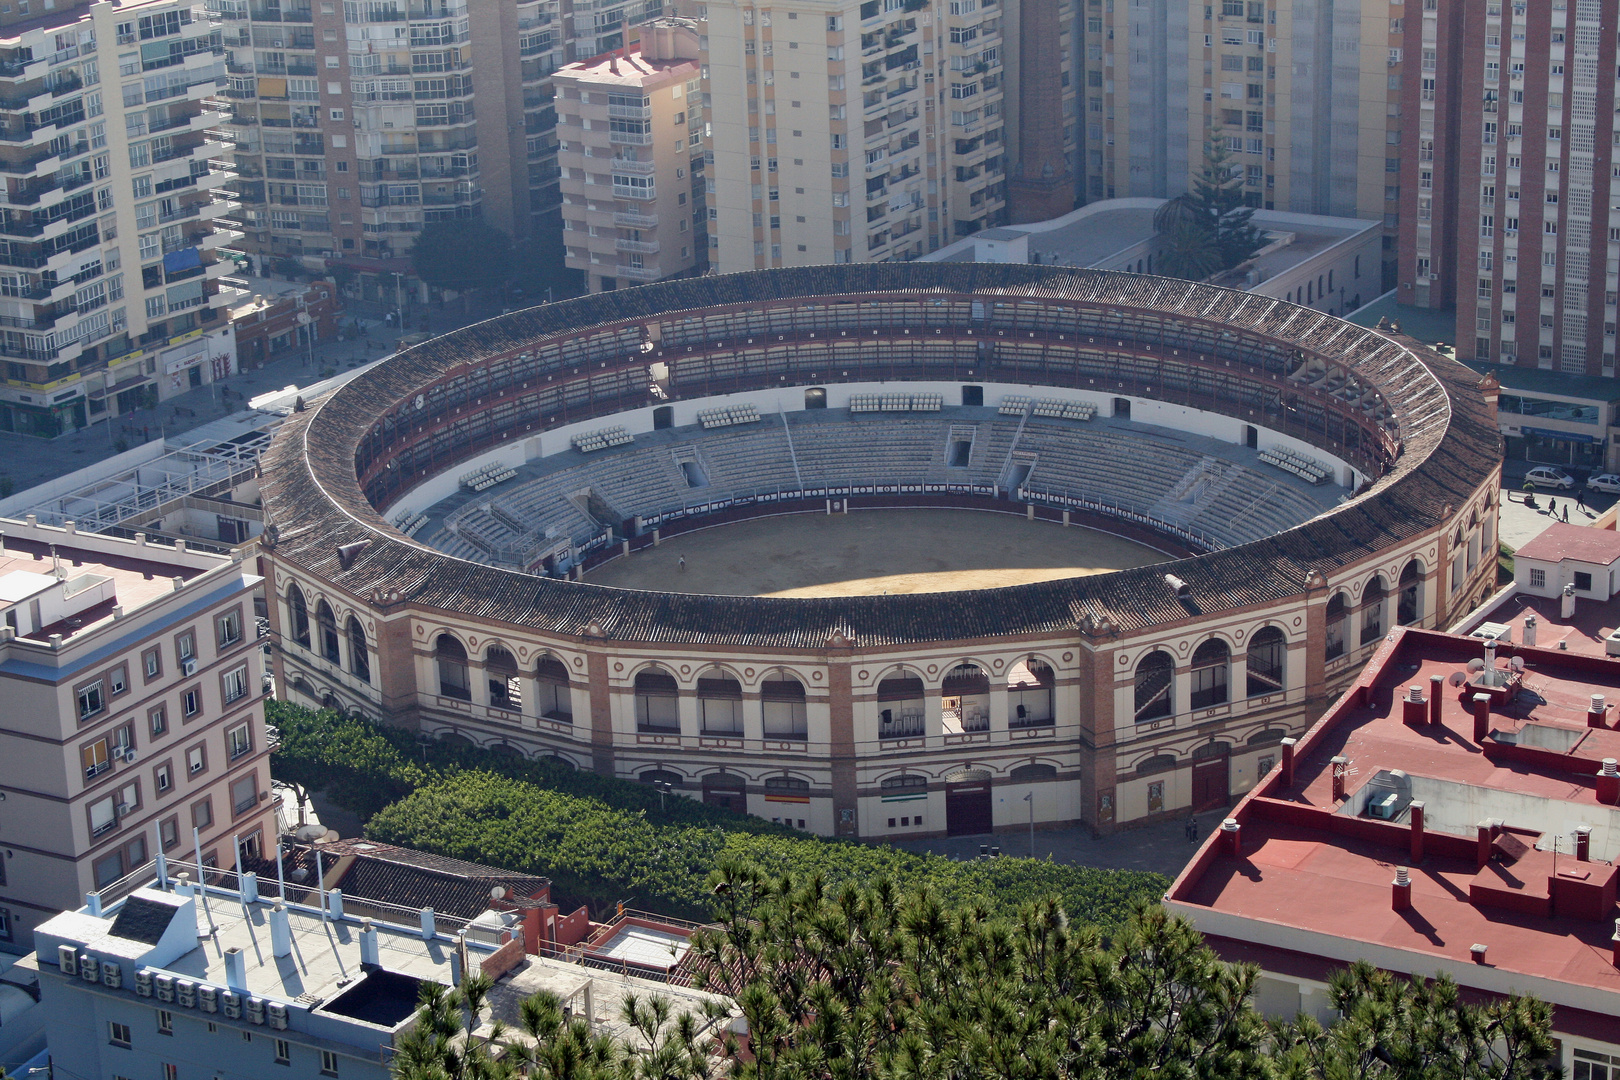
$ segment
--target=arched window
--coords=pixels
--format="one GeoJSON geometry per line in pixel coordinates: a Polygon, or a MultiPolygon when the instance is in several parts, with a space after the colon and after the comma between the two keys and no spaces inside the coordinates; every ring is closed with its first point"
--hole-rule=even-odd
{"type": "Polygon", "coordinates": [[[471,700],[468,675],[467,655],[463,646],[454,636],[443,632],[436,640],[435,651],[439,677],[441,696],[465,700],[471,700]]]}
{"type": "Polygon", "coordinates": [[[1134,700],[1135,706],[1134,718],[1136,722],[1148,721],[1173,715],[1173,681],[1174,663],[1170,655],[1162,651],[1155,651],[1143,658],[1136,667],[1134,700]]]}
{"type": "Polygon", "coordinates": [[[1054,676],[1051,667],[1038,658],[1029,657],[1014,664],[1009,671],[1007,683],[1008,697],[1008,728],[1020,728],[1052,726],[1054,722],[1053,699],[1054,676]]]}
{"type": "Polygon", "coordinates": [[[322,656],[328,661],[335,664],[341,664],[340,641],[333,610],[327,601],[322,599],[317,606],[317,622],[319,627],[322,656]]]}
{"type": "Polygon", "coordinates": [[[779,672],[762,682],[761,689],[763,712],[763,733],[766,738],[800,740],[807,740],[807,718],[805,688],[797,679],[785,672],[779,672]]]}
{"type": "Polygon", "coordinates": [[[572,723],[572,701],[568,670],[562,661],[551,655],[544,655],[538,660],[536,671],[538,700],[536,709],[541,717],[552,721],[572,723]]]}
{"type": "Polygon", "coordinates": [[[521,712],[522,708],[522,688],[515,659],[507,649],[499,645],[490,645],[485,654],[485,671],[488,685],[489,703],[492,707],[521,712]]]}
{"type": "Polygon", "coordinates": [[[291,624],[291,636],[296,643],[306,648],[311,646],[310,624],[306,602],[302,590],[295,582],[288,586],[287,601],[291,624]]]}
{"type": "Polygon", "coordinates": [[[896,794],[904,792],[925,792],[928,786],[928,781],[925,776],[913,774],[906,774],[885,779],[880,782],[880,791],[886,794],[896,794]]]}
{"type": "Polygon", "coordinates": [[[1255,633],[1250,639],[1247,662],[1247,696],[1251,697],[1279,693],[1285,689],[1285,674],[1287,649],[1285,635],[1278,627],[1265,627],[1255,633]]]}
{"type": "Polygon", "coordinates": [[[1009,780],[1013,783],[1031,783],[1051,781],[1057,779],[1057,769],[1054,765],[1039,763],[1030,763],[1015,767],[1009,775],[1009,780]]]}
{"type": "Polygon", "coordinates": [[[1423,570],[1420,561],[1414,558],[1408,562],[1401,572],[1398,589],[1397,618],[1400,625],[1411,625],[1420,621],[1423,615],[1422,602],[1423,570]]]}
{"type": "Polygon", "coordinates": [[[722,669],[713,668],[699,675],[697,687],[700,730],[705,734],[731,736],[743,734],[742,707],[742,696],[740,684],[722,669]]]}
{"type": "Polygon", "coordinates": [[[1177,766],[1177,758],[1170,754],[1159,754],[1140,761],[1135,768],[1135,774],[1140,777],[1174,770],[1177,766]]]}
{"type": "Polygon", "coordinates": [[[1348,607],[1346,596],[1342,591],[1331,596],[1326,608],[1326,642],[1325,659],[1332,660],[1345,654],[1348,607]]]}
{"type": "Polygon", "coordinates": [[[1227,702],[1229,698],[1228,692],[1230,651],[1225,641],[1218,638],[1211,638],[1200,644],[1193,654],[1192,661],[1190,707],[1195,710],[1204,709],[1227,702]]]}
{"type": "Polygon", "coordinates": [[[953,668],[946,673],[942,689],[942,718],[946,733],[966,733],[989,731],[989,678],[984,670],[974,663],[964,663],[953,668]]]}
{"type": "Polygon", "coordinates": [[[880,682],[877,689],[880,738],[896,738],[919,737],[925,733],[924,704],[925,690],[921,679],[905,671],[895,671],[880,682]]]}
{"type": "Polygon", "coordinates": [[[1383,635],[1386,588],[1384,580],[1381,575],[1375,575],[1366,587],[1362,599],[1362,626],[1359,644],[1366,645],[1376,641],[1383,635]]]}
{"type": "Polygon", "coordinates": [[[645,732],[679,733],[678,685],[672,674],[656,668],[649,668],[636,675],[634,690],[638,730],[645,732]]]}
{"type": "Polygon", "coordinates": [[[361,681],[369,683],[369,654],[365,632],[358,619],[351,615],[347,622],[347,633],[349,641],[350,661],[350,671],[361,681]]]}
{"type": "Polygon", "coordinates": [[[664,783],[676,788],[683,785],[684,779],[681,775],[667,770],[653,769],[640,773],[637,778],[639,782],[649,785],[664,783]]]}

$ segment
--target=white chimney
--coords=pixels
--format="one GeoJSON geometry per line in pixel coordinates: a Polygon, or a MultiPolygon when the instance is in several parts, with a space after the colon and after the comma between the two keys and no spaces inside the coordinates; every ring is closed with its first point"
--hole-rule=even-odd
{"type": "Polygon", "coordinates": [[[1574,617],[1576,598],[1573,584],[1566,584],[1563,588],[1561,595],[1561,618],[1568,619],[1574,617]]]}
{"type": "Polygon", "coordinates": [[[1523,628],[1522,638],[1525,646],[1534,647],[1537,643],[1537,620],[1535,614],[1530,614],[1526,619],[1523,628]]]}
{"type": "Polygon", "coordinates": [[[226,979],[226,985],[230,989],[245,993],[247,989],[245,973],[245,959],[241,947],[233,946],[224,950],[224,956],[226,979]]]}

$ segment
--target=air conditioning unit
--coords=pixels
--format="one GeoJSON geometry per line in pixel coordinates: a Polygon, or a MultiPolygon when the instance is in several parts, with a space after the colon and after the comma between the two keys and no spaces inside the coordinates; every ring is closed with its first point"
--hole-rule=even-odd
{"type": "Polygon", "coordinates": [[[278,1002],[267,1003],[266,1009],[269,1026],[276,1030],[286,1030],[288,1026],[288,1010],[286,1005],[278,1002]]]}
{"type": "Polygon", "coordinates": [[[222,1011],[227,1018],[240,1019],[243,1011],[243,1000],[241,995],[235,991],[225,990],[220,996],[222,1011]]]}
{"type": "Polygon", "coordinates": [[[194,675],[197,669],[197,661],[193,658],[189,658],[181,662],[181,666],[183,675],[188,677],[194,675]]]}
{"type": "Polygon", "coordinates": [[[153,997],[153,978],[151,972],[144,970],[137,970],[135,977],[135,989],[138,996],[147,997],[153,997]]]}
{"type": "Polygon", "coordinates": [[[253,997],[246,1000],[246,1014],[249,1021],[256,1025],[264,1025],[266,1020],[265,1013],[265,1002],[259,998],[253,997]]]}
{"type": "Polygon", "coordinates": [[[1392,820],[1396,814],[1400,804],[1399,795],[1395,792],[1387,792],[1387,793],[1370,801],[1368,807],[1368,813],[1370,817],[1385,820],[1392,820]]]}
{"type": "Polygon", "coordinates": [[[219,1011],[218,989],[211,986],[204,985],[197,988],[198,1000],[198,1007],[203,1011],[209,1013],[215,1013],[219,1011]]]}
{"type": "Polygon", "coordinates": [[[77,975],[77,954],[75,949],[72,945],[63,944],[58,947],[58,964],[62,973],[68,975],[77,975]]]}
{"type": "Polygon", "coordinates": [[[153,981],[156,999],[162,1002],[171,1003],[175,1000],[175,981],[172,975],[159,974],[153,977],[153,981]]]}
{"type": "Polygon", "coordinates": [[[135,762],[137,757],[137,752],[132,746],[124,751],[123,759],[126,764],[131,764],[135,762]]]}
{"type": "Polygon", "coordinates": [[[180,1006],[193,1009],[197,1007],[197,987],[193,981],[184,979],[176,979],[175,984],[176,1001],[180,1006]]]}
{"type": "Polygon", "coordinates": [[[94,983],[99,981],[100,973],[100,967],[97,958],[88,954],[81,954],[78,961],[79,975],[84,981],[94,983]]]}
{"type": "Polygon", "coordinates": [[[124,803],[118,803],[117,805],[116,812],[118,817],[123,817],[130,813],[132,808],[130,804],[124,803]]]}
{"type": "Polygon", "coordinates": [[[122,968],[118,962],[103,960],[101,964],[101,983],[109,988],[116,989],[122,988],[122,968]]]}

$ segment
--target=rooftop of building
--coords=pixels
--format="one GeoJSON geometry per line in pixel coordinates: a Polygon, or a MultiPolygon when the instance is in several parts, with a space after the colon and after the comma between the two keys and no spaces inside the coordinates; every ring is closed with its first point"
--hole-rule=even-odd
{"type": "Polygon", "coordinates": [[[594,84],[638,88],[648,81],[687,68],[697,70],[701,62],[696,58],[647,58],[640,48],[633,46],[562,66],[554,72],[553,78],[586,80],[594,84]]]}
{"type": "Polygon", "coordinates": [[[1538,536],[1518,549],[1515,556],[1541,561],[1559,562],[1565,559],[1607,565],[1620,558],[1620,533],[1609,529],[1595,528],[1582,524],[1556,522],[1551,524],[1538,536]]]}
{"type": "Polygon", "coordinates": [[[1239,824],[1240,850],[1235,854],[1217,834],[1175,882],[1168,902],[1210,934],[1343,963],[1361,956],[1392,970],[1424,975],[1447,970],[1466,984],[1499,993],[1515,988],[1573,1008],[1612,1012],[1620,996],[1620,973],[1612,959],[1620,809],[1598,800],[1596,775],[1604,758],[1620,757],[1620,722],[1609,704],[1600,727],[1588,726],[1594,694],[1620,700],[1620,662],[1551,648],[1504,644],[1492,659],[1479,639],[1407,628],[1391,634],[1354,685],[1296,746],[1291,769],[1287,760],[1240,802],[1232,817],[1239,824]],[[1391,890],[1397,867],[1410,867],[1411,907],[1396,909],[1391,890]],[[1475,693],[1493,696],[1484,737],[1475,736],[1475,693]],[[1589,828],[1591,861],[1575,859],[1575,831],[1589,828]],[[1427,723],[1434,676],[1442,678],[1437,723],[1427,723]],[[1404,700],[1415,685],[1425,698],[1413,723],[1404,700]],[[1483,666],[1494,661],[1498,676],[1482,679],[1483,666]],[[1342,777],[1344,798],[1335,798],[1335,771],[1342,777]],[[1487,947],[1483,963],[1472,952],[1479,944],[1487,947]]]}

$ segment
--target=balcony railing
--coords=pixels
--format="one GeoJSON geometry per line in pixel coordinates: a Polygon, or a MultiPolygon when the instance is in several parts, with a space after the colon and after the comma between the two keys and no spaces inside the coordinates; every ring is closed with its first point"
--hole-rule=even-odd
{"type": "Polygon", "coordinates": [[[658,266],[642,266],[618,265],[615,269],[619,276],[644,280],[656,280],[662,276],[662,272],[658,266]]]}
{"type": "Polygon", "coordinates": [[[614,213],[613,218],[613,224],[620,227],[639,228],[654,228],[658,226],[659,220],[658,216],[635,213],[614,213]]]}
{"type": "Polygon", "coordinates": [[[616,239],[615,247],[618,251],[638,253],[657,253],[659,249],[659,243],[627,239],[616,239]]]}

